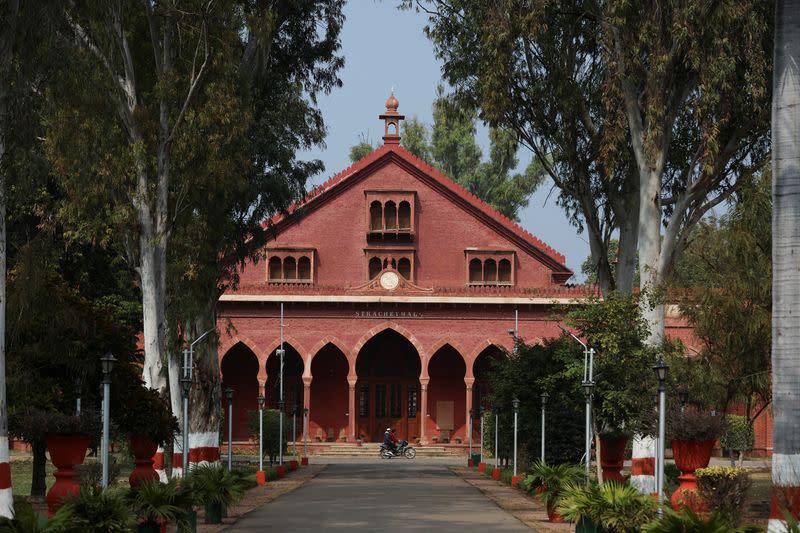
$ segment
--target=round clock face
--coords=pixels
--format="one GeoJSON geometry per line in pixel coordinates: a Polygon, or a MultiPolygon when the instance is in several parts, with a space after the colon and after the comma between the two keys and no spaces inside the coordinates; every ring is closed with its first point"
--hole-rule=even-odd
{"type": "Polygon", "coordinates": [[[380,278],[380,283],[381,287],[388,290],[392,290],[396,288],[399,284],[399,278],[397,274],[393,272],[389,271],[382,274],[380,278]]]}

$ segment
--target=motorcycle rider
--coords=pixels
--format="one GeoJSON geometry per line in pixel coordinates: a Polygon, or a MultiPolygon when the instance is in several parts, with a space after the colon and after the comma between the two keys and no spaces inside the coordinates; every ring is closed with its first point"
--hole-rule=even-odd
{"type": "Polygon", "coordinates": [[[394,436],[392,428],[387,427],[384,436],[384,441],[383,443],[386,448],[390,450],[393,454],[396,453],[396,437],[394,436]]]}
{"type": "Polygon", "coordinates": [[[397,436],[396,437],[395,429],[391,427],[390,436],[393,446],[393,452],[396,453],[398,448],[399,442],[399,440],[397,436]]]}

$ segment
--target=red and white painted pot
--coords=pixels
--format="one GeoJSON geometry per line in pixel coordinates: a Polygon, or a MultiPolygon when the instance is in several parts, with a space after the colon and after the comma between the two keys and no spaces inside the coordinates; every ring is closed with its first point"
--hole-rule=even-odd
{"type": "Polygon", "coordinates": [[[158,445],[147,437],[139,435],[129,435],[128,439],[134,458],[134,468],[129,477],[129,483],[132,488],[137,488],[143,481],[159,481],[159,476],[153,466],[154,462],[153,458],[157,451],[158,445]]]}
{"type": "Polygon", "coordinates": [[[480,462],[478,465],[478,472],[485,472],[487,466],[485,462],[480,462]]]}
{"type": "Polygon", "coordinates": [[[275,467],[277,474],[278,478],[283,478],[286,474],[286,469],[285,465],[278,465],[275,467]]]}
{"type": "Polygon", "coordinates": [[[602,469],[603,481],[615,481],[621,483],[625,483],[626,481],[621,472],[623,467],[626,448],[629,440],[628,436],[614,436],[600,435],[600,460],[602,469]]]}
{"type": "Polygon", "coordinates": [[[502,471],[500,468],[496,468],[492,470],[492,479],[500,481],[502,471]]]}
{"type": "Polygon", "coordinates": [[[88,435],[78,434],[52,434],[46,436],[47,447],[53,464],[57,469],[54,475],[56,479],[55,483],[47,493],[46,498],[49,516],[52,516],[60,507],[65,498],[79,493],[79,486],[75,479],[74,467],[83,463],[90,441],[88,435]]]}
{"type": "Polygon", "coordinates": [[[703,441],[693,441],[673,440],[671,444],[675,463],[677,467],[682,473],[678,478],[680,482],[678,489],[673,494],[670,501],[673,508],[677,510],[682,507],[687,507],[696,512],[701,512],[705,510],[705,504],[697,491],[696,477],[694,473],[698,468],[704,468],[708,466],[715,442],[715,438],[703,441]]]}

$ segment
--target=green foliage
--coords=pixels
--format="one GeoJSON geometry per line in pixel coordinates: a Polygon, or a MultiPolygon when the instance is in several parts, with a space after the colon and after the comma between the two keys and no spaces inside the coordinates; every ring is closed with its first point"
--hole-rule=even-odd
{"type": "Polygon", "coordinates": [[[746,417],[751,420],[759,410],[771,402],[772,393],[770,377],[771,359],[772,262],[771,231],[772,204],[770,171],[766,168],[740,189],[735,207],[718,221],[712,220],[698,226],[676,270],[672,284],[677,287],[692,287],[691,291],[685,291],[680,304],[681,313],[688,318],[703,346],[692,373],[688,371],[685,382],[705,396],[703,400],[724,411],[733,402],[747,407],[746,417]]]}
{"type": "MultiPolygon", "coordinates": [[[[264,457],[268,459],[271,465],[277,461],[281,447],[279,440],[280,434],[280,411],[276,409],[263,409],[263,447],[264,457]]],[[[257,441],[259,428],[259,410],[249,411],[248,420],[248,428],[250,432],[251,438],[257,441]]],[[[283,448],[285,453],[287,448],[288,438],[291,432],[291,424],[290,417],[284,415],[283,420],[284,424],[283,431],[283,448]]]]}
{"type": "Polygon", "coordinates": [[[142,483],[135,489],[131,489],[128,496],[131,507],[139,522],[150,525],[170,524],[175,525],[182,530],[189,527],[187,513],[192,506],[192,496],[190,492],[181,488],[177,479],[173,478],[166,483],[162,483],[158,481],[146,481],[142,483]]]}
{"type": "Polygon", "coordinates": [[[701,409],[687,408],[685,410],[677,409],[672,409],[667,412],[666,421],[666,433],[668,441],[676,440],[689,441],[699,441],[716,440],[722,434],[724,427],[724,419],[722,415],[718,415],[701,409]]]}
{"type": "Polygon", "coordinates": [[[374,147],[370,144],[362,141],[355,145],[351,147],[349,155],[350,161],[354,163],[358,161],[368,155],[373,151],[374,151],[374,147]]]}
{"type": "Polygon", "coordinates": [[[179,430],[177,419],[172,414],[170,406],[166,399],[162,397],[158,390],[145,387],[143,383],[137,380],[120,393],[121,398],[114,404],[119,407],[114,410],[116,423],[121,431],[128,435],[139,435],[144,436],[161,446],[171,441],[179,430]]]}
{"type": "MultiPolygon", "coordinates": [[[[577,329],[586,340],[587,344],[596,350],[594,361],[594,401],[593,412],[596,430],[602,434],[632,434],[639,431],[648,431],[652,422],[652,399],[657,383],[651,367],[656,359],[654,351],[644,345],[648,332],[637,297],[611,294],[600,301],[594,301],[587,305],[565,310],[564,318],[569,325],[577,329]]],[[[575,357],[563,372],[571,377],[575,388],[583,379],[584,357],[575,357]]]]}
{"type": "Polygon", "coordinates": [[[198,505],[205,506],[212,504],[220,504],[224,506],[232,506],[240,500],[243,494],[241,482],[238,475],[234,474],[221,465],[200,465],[193,469],[188,477],[192,492],[198,505]]]}
{"type": "Polygon", "coordinates": [[[679,513],[666,508],[662,518],[646,525],[642,529],[643,533],[762,533],[762,529],[756,526],[744,526],[736,528],[732,528],[727,519],[715,509],[707,516],[697,514],[685,506],[679,513]]]}
{"type": "Polygon", "coordinates": [[[747,417],[733,414],[725,414],[725,428],[720,439],[720,446],[724,449],[741,452],[753,449],[755,436],[751,425],[748,421],[747,417]]]}
{"type": "Polygon", "coordinates": [[[651,496],[640,494],[636,488],[611,481],[601,484],[570,483],[562,488],[557,510],[565,519],[576,522],[583,518],[588,519],[601,526],[610,533],[629,533],[639,532],[642,526],[651,521],[656,515],[657,503],[651,496]]]}
{"type": "Polygon", "coordinates": [[[745,501],[752,482],[746,470],[742,468],[718,467],[708,467],[696,470],[698,490],[701,496],[709,505],[713,509],[726,519],[732,528],[739,525],[745,510],[745,501]]]}
{"type": "Polygon", "coordinates": [[[20,499],[14,501],[14,518],[0,517],[0,533],[50,533],[56,531],[48,522],[46,516],[38,514],[28,502],[20,499]]]}
{"type": "Polygon", "coordinates": [[[68,499],[50,520],[50,527],[55,531],[67,533],[118,533],[129,532],[136,524],[135,516],[129,507],[124,491],[109,489],[104,491],[93,488],[82,487],[78,495],[68,499]]]}
{"type": "MultiPolygon", "coordinates": [[[[572,363],[582,359],[572,340],[558,339],[546,339],[543,344],[531,346],[519,343],[514,354],[494,360],[488,373],[491,403],[499,414],[498,448],[500,458],[510,458],[513,452],[513,413],[511,407],[512,398],[517,396],[521,402],[518,417],[518,446],[522,457],[538,457],[541,445],[541,393],[547,391],[550,396],[547,406],[546,442],[548,460],[554,463],[579,462],[584,436],[583,415],[584,403],[578,380],[574,379],[569,369],[572,363]]],[[[494,453],[494,412],[490,412],[485,420],[485,435],[492,438],[483,443],[494,453]]]]}
{"type": "MultiPolygon", "coordinates": [[[[433,107],[433,125],[430,131],[426,125],[414,117],[405,122],[401,139],[402,145],[414,154],[440,170],[454,181],[482,199],[511,219],[518,220],[518,212],[527,205],[529,197],[541,183],[544,175],[541,165],[535,161],[528,166],[523,173],[514,173],[518,163],[517,154],[519,142],[515,134],[509,129],[490,128],[490,151],[488,161],[482,162],[482,152],[476,141],[476,130],[477,114],[475,110],[444,94],[440,86],[433,107]]],[[[362,142],[351,148],[350,159],[356,161],[371,151],[372,147],[362,142]]]]}
{"type": "Polygon", "coordinates": [[[506,468],[501,471],[500,481],[506,484],[510,485],[512,481],[513,474],[513,470],[506,468]]]}
{"type": "Polygon", "coordinates": [[[574,486],[584,481],[584,470],[580,465],[566,464],[551,465],[537,461],[531,466],[529,476],[527,477],[528,485],[534,489],[541,487],[545,488],[540,494],[543,501],[548,507],[553,506],[558,504],[563,490],[567,487],[574,486]]]}

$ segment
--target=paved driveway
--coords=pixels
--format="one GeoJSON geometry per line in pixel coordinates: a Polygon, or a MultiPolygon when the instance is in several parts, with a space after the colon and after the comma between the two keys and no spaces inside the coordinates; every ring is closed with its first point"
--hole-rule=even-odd
{"type": "Polygon", "coordinates": [[[396,460],[369,463],[331,464],[315,478],[300,488],[246,515],[227,531],[245,532],[354,531],[392,533],[396,531],[422,531],[435,533],[494,532],[531,532],[529,528],[487,499],[476,489],[451,473],[445,465],[396,460]]]}

